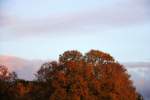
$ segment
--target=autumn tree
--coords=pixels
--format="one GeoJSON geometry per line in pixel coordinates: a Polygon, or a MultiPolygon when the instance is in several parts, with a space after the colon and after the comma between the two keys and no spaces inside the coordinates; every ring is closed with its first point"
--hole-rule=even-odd
{"type": "Polygon", "coordinates": [[[137,94],[131,80],[130,81],[130,77],[127,72],[125,68],[117,62],[115,62],[114,58],[108,54],[97,50],[92,50],[87,53],[86,53],[85,57],[85,61],[87,61],[87,63],[92,63],[93,65],[93,73],[95,77],[99,80],[100,80],[101,84],[100,86],[101,90],[100,97],[102,100],[109,100],[107,99],[114,100],[118,99],[121,100],[134,100],[136,98],[137,94]]]}
{"type": "Polygon", "coordinates": [[[71,51],[67,51],[60,55],[59,62],[53,62],[47,63],[42,65],[41,70],[40,68],[37,74],[37,76],[38,80],[42,80],[43,82],[47,82],[50,88],[49,97],[50,100],[102,100],[136,100],[137,96],[137,93],[129,76],[126,70],[122,65],[115,61],[115,59],[109,54],[96,50],[92,50],[87,53],[83,56],[79,51],[75,51],[73,50],[71,51]]]}

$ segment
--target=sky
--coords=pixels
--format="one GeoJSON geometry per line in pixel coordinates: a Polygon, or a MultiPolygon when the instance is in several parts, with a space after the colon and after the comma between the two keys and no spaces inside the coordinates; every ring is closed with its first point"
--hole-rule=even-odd
{"type": "Polygon", "coordinates": [[[83,53],[87,52],[91,49],[97,49],[109,53],[118,61],[124,62],[141,61],[150,61],[150,57],[149,53],[150,49],[149,43],[150,43],[150,0],[0,0],[0,55],[11,55],[28,59],[57,59],[64,51],[73,49],[81,51],[83,53]]]}

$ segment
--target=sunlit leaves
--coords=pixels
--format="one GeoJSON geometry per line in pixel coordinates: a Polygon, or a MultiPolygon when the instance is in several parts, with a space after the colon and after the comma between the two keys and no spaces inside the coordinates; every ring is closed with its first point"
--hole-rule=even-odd
{"type": "Polygon", "coordinates": [[[36,78],[43,78],[43,80],[47,80],[47,82],[52,84],[49,84],[53,91],[54,92],[50,93],[50,97],[52,100],[56,100],[61,98],[63,95],[62,99],[71,100],[82,100],[80,99],[87,100],[135,100],[137,96],[137,94],[132,82],[129,78],[130,78],[126,71],[126,70],[123,66],[116,62],[115,61],[113,57],[106,53],[96,50],[92,50],[87,53],[84,55],[77,51],[71,50],[73,51],[67,51],[60,55],[59,62],[54,64],[52,64],[52,62],[44,64],[38,72],[39,77],[36,78]]]}

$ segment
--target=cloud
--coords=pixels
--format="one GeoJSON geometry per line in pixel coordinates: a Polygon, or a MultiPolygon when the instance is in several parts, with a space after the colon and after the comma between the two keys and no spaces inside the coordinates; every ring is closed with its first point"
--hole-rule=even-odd
{"type": "Polygon", "coordinates": [[[0,55],[0,64],[4,65],[11,71],[15,71],[18,75],[19,78],[28,80],[32,80],[34,77],[35,79],[34,75],[38,69],[39,69],[41,65],[44,61],[40,60],[29,60],[13,56],[0,55]]]}
{"type": "Polygon", "coordinates": [[[13,37],[18,36],[22,37],[27,36],[35,36],[38,34],[42,35],[45,34],[56,34],[56,33],[60,35],[64,33],[71,32],[78,32],[87,31],[85,32],[96,30],[107,30],[111,28],[115,28],[117,27],[135,25],[143,23],[148,22],[150,17],[148,14],[148,6],[147,8],[145,4],[147,0],[142,1],[142,0],[129,0],[121,2],[117,2],[113,5],[104,7],[98,7],[94,9],[88,10],[83,10],[76,12],[70,13],[66,13],[53,15],[53,14],[46,17],[42,19],[36,19],[36,15],[34,19],[23,19],[19,17],[15,16],[9,16],[1,18],[2,22],[1,27],[1,37],[3,38],[7,38],[7,36],[11,36],[13,37]]]}
{"type": "Polygon", "coordinates": [[[135,63],[131,62],[133,63],[129,62],[131,63],[124,63],[124,67],[125,65],[128,71],[131,76],[132,81],[133,79],[134,85],[135,85],[138,92],[141,93],[144,98],[144,100],[150,100],[150,86],[149,88],[150,81],[150,77],[149,79],[150,73],[149,74],[150,70],[150,62],[133,62],[135,63]]]}
{"type": "Polygon", "coordinates": [[[146,80],[148,81],[145,81],[143,88],[141,90],[142,95],[143,95],[145,100],[150,100],[150,90],[149,83],[150,85],[150,80],[146,80]]]}
{"type": "MultiPolygon", "coordinates": [[[[94,25],[98,25],[103,26],[101,25],[107,26],[111,26],[118,25],[116,26],[125,25],[135,24],[138,22],[143,22],[147,20],[147,17],[143,10],[137,9],[126,9],[112,8],[108,9],[104,9],[106,10],[100,9],[92,11],[82,12],[80,12],[71,14],[61,15],[57,15],[60,17],[52,18],[46,18],[34,20],[28,20],[16,18],[12,18],[8,23],[9,25],[7,26],[13,27],[14,30],[24,32],[33,32],[54,31],[58,31],[59,29],[64,30],[68,30],[73,28],[76,29],[81,27],[82,26],[87,25],[91,26],[94,25]]],[[[5,28],[5,25],[4,26],[5,28]]]]}

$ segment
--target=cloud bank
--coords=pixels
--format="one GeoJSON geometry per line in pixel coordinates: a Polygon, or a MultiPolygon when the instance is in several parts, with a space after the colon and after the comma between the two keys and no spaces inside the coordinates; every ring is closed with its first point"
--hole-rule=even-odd
{"type": "Polygon", "coordinates": [[[22,15],[14,16],[10,15],[6,13],[4,8],[2,11],[0,21],[1,22],[0,26],[1,26],[0,30],[1,40],[7,40],[7,37],[18,37],[31,36],[55,34],[64,35],[68,32],[72,32],[79,33],[97,30],[99,30],[99,32],[113,28],[115,28],[127,26],[131,26],[141,24],[148,22],[150,17],[149,12],[149,1],[147,0],[124,0],[121,2],[116,0],[110,5],[108,5],[109,3],[105,7],[99,6],[95,8],[88,10],[90,9],[81,10],[76,12],[66,13],[59,13],[53,14],[49,13],[49,15],[41,18],[37,18],[36,16],[31,16],[36,18],[32,19],[34,18],[25,18],[19,17],[22,15]]]}
{"type": "Polygon", "coordinates": [[[0,55],[0,64],[4,65],[11,71],[15,71],[18,75],[18,77],[22,79],[31,80],[35,78],[34,75],[38,69],[39,69],[41,65],[44,61],[40,60],[29,60],[13,56],[0,55]]]}

